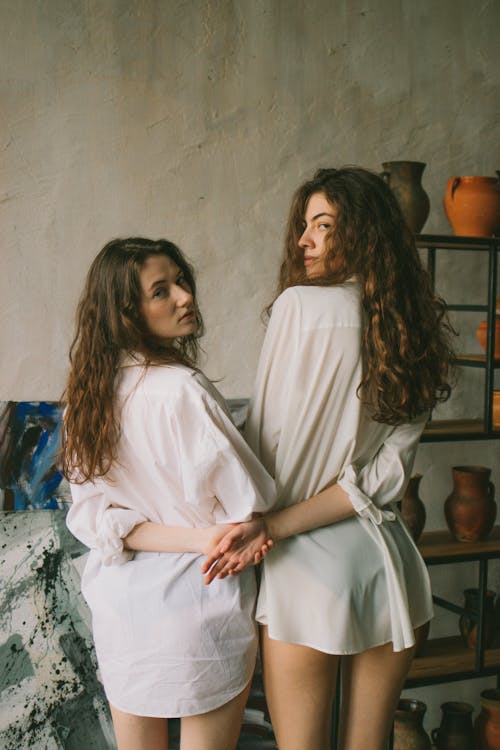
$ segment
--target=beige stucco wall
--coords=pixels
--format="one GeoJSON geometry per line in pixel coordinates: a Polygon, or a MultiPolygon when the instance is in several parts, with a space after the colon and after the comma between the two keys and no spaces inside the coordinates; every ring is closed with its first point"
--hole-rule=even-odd
{"type": "MultiPolygon", "coordinates": [[[[292,190],[317,167],[354,163],[377,169],[388,159],[411,159],[427,162],[423,182],[432,203],[425,232],[449,232],[441,203],[447,178],[456,174],[493,174],[500,165],[498,145],[499,97],[498,34],[500,7],[496,0],[310,0],[306,3],[289,0],[0,0],[0,221],[1,235],[0,310],[0,400],[58,399],[63,387],[74,309],[89,262],[109,238],[134,234],[171,238],[183,248],[198,268],[201,302],[207,325],[205,369],[227,397],[249,395],[264,330],[258,316],[274,290],[286,211],[292,190]]],[[[423,471],[422,494],[428,506],[429,528],[443,528],[442,503],[451,486],[449,467],[457,463],[482,463],[496,467],[495,480],[500,488],[497,442],[421,447],[416,466],[423,471]]],[[[439,258],[439,288],[450,301],[482,300],[486,265],[475,256],[449,256],[439,258]]],[[[460,384],[450,413],[480,413],[480,372],[468,373],[460,384]]],[[[478,683],[439,687],[439,697],[452,700],[462,689],[477,706],[478,683]]],[[[462,344],[475,347],[476,318],[461,318],[462,344]]],[[[440,699],[430,692],[429,727],[438,721],[440,699]]],[[[453,595],[459,600],[463,579],[459,573],[453,595]]]]}

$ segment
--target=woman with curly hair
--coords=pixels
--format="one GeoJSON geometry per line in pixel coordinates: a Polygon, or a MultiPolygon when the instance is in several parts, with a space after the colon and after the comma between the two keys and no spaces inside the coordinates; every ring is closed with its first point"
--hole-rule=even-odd
{"type": "Polygon", "coordinates": [[[247,422],[247,440],[277,483],[277,508],[263,517],[233,528],[206,559],[206,582],[240,572],[265,538],[274,539],[274,551],[264,562],[256,618],[260,622],[265,692],[280,750],[325,750],[330,747],[331,719],[339,661],[342,656],[340,747],[344,750],[382,750],[388,738],[395,708],[414,653],[415,631],[432,618],[432,601],[427,568],[393,504],[402,497],[411,473],[418,442],[431,409],[450,395],[449,374],[453,359],[443,302],[435,297],[411,235],[394,196],[379,175],[356,167],[320,170],[296,191],[290,211],[277,300],[273,303],[247,422]]]}
{"type": "MultiPolygon", "coordinates": [[[[70,351],[70,370],[65,396],[63,462],[74,500],[67,517],[68,529],[91,549],[82,580],[82,590],[92,612],[92,626],[99,666],[111,712],[119,750],[168,750],[167,717],[181,717],[181,749],[234,750],[256,657],[256,629],[253,618],[256,589],[254,572],[220,583],[213,592],[204,585],[200,573],[201,556],[236,522],[251,518],[253,512],[269,510],[275,498],[274,484],[236,429],[220,395],[196,367],[202,320],[196,301],[193,271],[177,247],[168,241],[133,238],[109,242],[92,263],[78,308],[76,335],[70,351]]],[[[268,550],[264,544],[254,562],[268,550]]]]}

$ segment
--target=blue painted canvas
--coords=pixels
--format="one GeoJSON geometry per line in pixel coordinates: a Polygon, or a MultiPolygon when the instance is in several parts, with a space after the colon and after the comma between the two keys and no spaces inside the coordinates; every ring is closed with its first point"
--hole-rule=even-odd
{"type": "Polygon", "coordinates": [[[3,510],[60,509],[67,507],[70,495],[68,484],[62,475],[58,458],[60,443],[63,406],[57,402],[32,401],[34,402],[0,402],[0,487],[3,499],[2,506],[3,510]]]}

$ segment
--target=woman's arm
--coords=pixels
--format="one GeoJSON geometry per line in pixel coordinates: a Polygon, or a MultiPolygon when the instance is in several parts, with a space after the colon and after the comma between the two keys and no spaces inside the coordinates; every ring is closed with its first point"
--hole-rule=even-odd
{"type": "Polygon", "coordinates": [[[136,525],[128,535],[123,538],[123,545],[126,550],[153,552],[192,552],[206,554],[217,545],[228,532],[235,528],[235,524],[224,524],[201,528],[169,526],[147,521],[136,525]]]}
{"type": "Polygon", "coordinates": [[[339,522],[355,515],[355,511],[347,493],[335,483],[313,497],[281,510],[268,513],[263,516],[241,524],[230,530],[208,555],[202,567],[202,573],[205,573],[205,583],[209,583],[216,578],[224,578],[228,575],[239,573],[250,563],[265,544],[270,550],[275,542],[300,533],[339,522]]]}

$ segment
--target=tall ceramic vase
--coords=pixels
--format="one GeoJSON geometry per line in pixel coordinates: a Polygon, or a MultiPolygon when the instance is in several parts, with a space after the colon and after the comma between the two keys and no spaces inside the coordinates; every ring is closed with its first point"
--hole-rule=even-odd
{"type": "Polygon", "coordinates": [[[484,176],[464,176],[450,178],[447,183],[444,199],[445,212],[456,236],[487,237],[491,236],[500,229],[500,184],[497,178],[484,176]]]}
{"type": "Polygon", "coordinates": [[[452,701],[441,704],[442,716],[440,727],[431,732],[432,739],[435,745],[438,750],[476,750],[475,745],[474,730],[472,722],[472,717],[473,707],[470,703],[452,701]]]}
{"type": "Polygon", "coordinates": [[[475,724],[476,746],[477,750],[500,750],[500,690],[496,689],[485,689],[480,695],[481,710],[476,720],[475,724]]]}
{"type": "Polygon", "coordinates": [[[473,542],[484,540],[488,535],[493,527],[496,518],[497,508],[494,496],[494,486],[490,481],[491,468],[479,466],[457,466],[452,468],[453,476],[453,491],[446,499],[444,507],[446,522],[452,534],[459,542],[473,542]]]}
{"type": "Polygon", "coordinates": [[[400,206],[406,221],[412,232],[416,233],[420,232],[428,217],[430,208],[430,204],[428,196],[421,184],[421,180],[426,164],[421,162],[407,161],[392,161],[382,163],[383,169],[382,176],[394,194],[400,206]]]}
{"type": "Polygon", "coordinates": [[[407,526],[415,542],[417,542],[423,530],[426,520],[426,511],[425,506],[419,496],[419,485],[422,478],[421,473],[413,476],[410,480],[404,496],[400,504],[400,509],[401,515],[407,526]]]}
{"type": "Polygon", "coordinates": [[[431,743],[429,738],[423,727],[423,717],[426,711],[426,705],[422,702],[415,699],[401,699],[398,704],[395,714],[394,725],[394,731],[393,750],[431,750],[431,743]]]}

